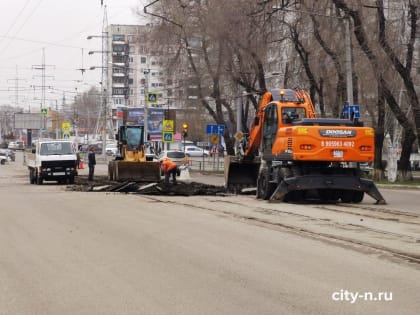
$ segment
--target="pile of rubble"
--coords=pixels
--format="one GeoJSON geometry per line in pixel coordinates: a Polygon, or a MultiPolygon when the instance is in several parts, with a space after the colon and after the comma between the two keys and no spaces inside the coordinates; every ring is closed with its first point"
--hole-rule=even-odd
{"type": "Polygon", "coordinates": [[[157,182],[149,183],[141,183],[133,181],[117,182],[108,180],[107,176],[95,176],[94,181],[88,181],[86,176],[77,176],[75,180],[75,184],[67,187],[68,190],[75,191],[111,192],[132,193],[151,195],[177,195],[181,196],[204,195],[226,195],[226,188],[222,186],[216,186],[195,182],[188,182],[178,181],[176,185],[170,184],[166,186],[163,182],[155,183],[157,182]]]}

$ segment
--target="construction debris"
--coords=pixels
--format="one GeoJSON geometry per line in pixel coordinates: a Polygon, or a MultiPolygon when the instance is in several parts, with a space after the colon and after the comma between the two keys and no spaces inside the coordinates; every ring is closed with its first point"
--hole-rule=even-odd
{"type": "Polygon", "coordinates": [[[178,181],[176,185],[172,184],[166,185],[162,182],[158,182],[148,183],[131,181],[119,182],[111,181],[105,176],[95,176],[94,181],[88,181],[86,176],[77,176],[74,185],[67,186],[67,190],[76,191],[109,192],[116,192],[136,194],[155,195],[187,196],[200,195],[226,195],[226,190],[224,186],[216,186],[190,181],[178,181]]]}

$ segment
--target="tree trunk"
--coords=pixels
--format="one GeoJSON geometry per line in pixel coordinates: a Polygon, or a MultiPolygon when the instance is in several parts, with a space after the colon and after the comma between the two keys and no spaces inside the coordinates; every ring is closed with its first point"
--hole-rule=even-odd
{"type": "Polygon", "coordinates": [[[384,140],[385,136],[384,137],[385,114],[385,100],[383,92],[381,85],[378,85],[378,98],[377,102],[378,116],[375,128],[375,153],[373,179],[376,180],[381,180],[385,178],[385,171],[384,166],[382,162],[382,153],[384,140]]]}
{"type": "Polygon", "coordinates": [[[401,156],[398,162],[398,177],[400,180],[407,181],[412,180],[413,178],[411,171],[410,158],[412,147],[413,144],[416,139],[416,137],[414,133],[409,131],[404,130],[403,135],[402,147],[401,156]]]}

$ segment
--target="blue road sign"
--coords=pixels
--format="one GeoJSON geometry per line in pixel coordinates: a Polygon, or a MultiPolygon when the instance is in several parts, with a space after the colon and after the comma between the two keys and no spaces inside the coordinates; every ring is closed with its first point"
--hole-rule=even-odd
{"type": "Polygon", "coordinates": [[[351,117],[353,113],[353,118],[359,118],[361,117],[360,112],[360,105],[355,105],[357,104],[351,105],[345,104],[347,105],[344,105],[341,116],[344,118],[351,118],[351,117]]]}
{"type": "Polygon", "coordinates": [[[173,132],[163,132],[163,140],[164,142],[168,142],[172,143],[173,141],[173,132]]]}
{"type": "Polygon", "coordinates": [[[225,126],[223,125],[212,125],[208,124],[210,125],[206,125],[206,133],[209,134],[223,135],[224,134],[225,126]]]}

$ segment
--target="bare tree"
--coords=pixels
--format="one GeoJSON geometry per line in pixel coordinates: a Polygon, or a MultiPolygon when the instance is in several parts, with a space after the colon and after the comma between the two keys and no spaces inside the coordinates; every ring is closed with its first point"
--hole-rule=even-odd
{"type": "MultiPolygon", "coordinates": [[[[361,17],[361,7],[352,8],[342,0],[333,0],[336,6],[352,18],[354,25],[354,34],[360,47],[368,59],[371,65],[379,86],[378,90],[382,93],[389,107],[404,130],[404,135],[402,149],[402,153],[399,166],[402,171],[402,175],[404,179],[411,177],[408,174],[410,169],[409,158],[411,151],[412,144],[415,139],[415,127],[411,120],[406,115],[398,103],[394,94],[395,92],[389,85],[383,74],[380,60],[379,53],[373,50],[372,48],[364,27],[364,21],[361,17]]],[[[394,55],[394,59],[390,58],[389,52],[388,56],[395,68],[398,64],[396,55],[394,55]]],[[[379,12],[381,9],[381,1],[380,0],[377,4],[379,12]]],[[[378,37],[380,42],[384,41],[383,34],[378,37]]],[[[413,108],[418,107],[418,104],[412,104],[413,108]]],[[[381,25],[381,16],[378,20],[381,25]]],[[[382,97],[382,95],[378,95],[378,99],[382,97]]],[[[410,81],[407,77],[404,79],[410,81]]],[[[379,24],[379,29],[382,27],[379,24]]],[[[383,43],[380,45],[383,47],[383,43]]]]}

